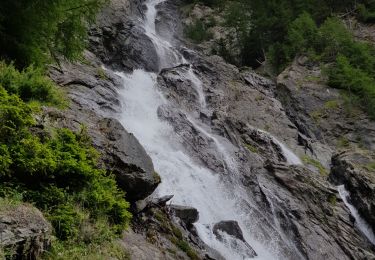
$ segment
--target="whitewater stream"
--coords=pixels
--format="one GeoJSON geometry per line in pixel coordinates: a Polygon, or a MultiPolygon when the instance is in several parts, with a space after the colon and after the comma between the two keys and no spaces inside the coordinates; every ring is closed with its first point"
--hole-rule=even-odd
{"type": "Polygon", "coordinates": [[[350,210],[351,215],[353,216],[355,220],[355,224],[357,227],[366,238],[374,245],[375,245],[375,235],[368,223],[361,217],[358,211],[349,201],[349,197],[350,195],[348,191],[346,190],[344,185],[341,185],[337,187],[340,196],[349,210],[350,210]]]}
{"type": "MultiPolygon", "coordinates": [[[[244,237],[247,242],[255,251],[257,255],[256,259],[281,259],[276,241],[266,241],[258,238],[262,236],[257,233],[265,232],[259,228],[260,221],[251,218],[251,207],[243,207],[244,200],[248,206],[254,204],[242,187],[233,180],[226,182],[217,174],[199,164],[185,149],[179,136],[168,122],[161,120],[158,116],[158,108],[169,103],[157,86],[157,74],[136,69],[132,74],[118,73],[124,80],[124,87],[120,94],[122,98],[124,109],[121,121],[128,131],[134,134],[146,150],[152,159],[156,170],[161,176],[162,182],[153,196],[174,195],[172,202],[174,204],[195,207],[199,212],[199,221],[195,224],[199,237],[209,246],[217,251],[228,260],[243,260],[249,257],[247,244],[224,234],[221,241],[217,239],[212,230],[213,225],[221,221],[230,220],[237,221],[243,232],[244,237]]],[[[143,21],[146,34],[153,42],[158,53],[160,61],[160,69],[173,67],[187,62],[171,43],[157,34],[155,27],[155,21],[157,14],[156,6],[164,0],[151,0],[146,2],[147,10],[143,21]]],[[[217,135],[195,115],[186,112],[186,118],[199,132],[213,142],[220,157],[223,161],[224,169],[233,175],[237,174],[237,163],[233,155],[236,149],[230,142],[217,135]]],[[[198,94],[201,111],[206,111],[207,107],[203,85],[198,77],[190,67],[187,76],[198,94]]],[[[275,139],[280,146],[289,164],[300,164],[298,157],[281,143],[275,139]]],[[[266,237],[274,237],[271,233],[266,237]]]]}

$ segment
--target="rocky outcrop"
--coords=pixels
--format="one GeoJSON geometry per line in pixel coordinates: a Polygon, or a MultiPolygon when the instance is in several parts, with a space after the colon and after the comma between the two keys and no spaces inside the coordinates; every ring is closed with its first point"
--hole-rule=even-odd
{"type": "Polygon", "coordinates": [[[2,201],[0,207],[0,247],[11,256],[11,259],[38,259],[44,251],[48,250],[51,242],[52,227],[51,226],[44,217],[40,211],[30,205],[21,204],[15,205],[2,201]]]}
{"type": "Polygon", "coordinates": [[[221,235],[220,232],[224,232],[231,236],[238,239],[242,241],[245,241],[242,231],[238,224],[238,222],[234,221],[222,221],[220,222],[215,224],[213,228],[213,231],[215,235],[221,239],[221,235]]]}
{"type": "MultiPolygon", "coordinates": [[[[342,119],[345,109],[338,92],[327,87],[321,80],[321,71],[304,59],[299,60],[279,76],[276,84],[248,69],[239,69],[217,56],[207,56],[193,50],[181,47],[182,52],[191,65],[183,65],[162,70],[158,77],[158,86],[169,104],[159,108],[158,117],[168,121],[180,139],[185,152],[194,160],[211,170],[225,185],[233,185],[233,196],[242,195],[236,198],[247,218],[246,231],[258,241],[266,241],[285,259],[374,259],[374,249],[356,229],[349,212],[338,196],[336,188],[327,179],[326,172],[330,165],[332,155],[338,146],[374,149],[374,126],[362,112],[354,119],[349,116],[342,119]],[[284,144],[305,160],[306,167],[289,165],[279,143],[284,144]]],[[[157,72],[160,66],[154,46],[139,25],[138,19],[144,12],[142,1],[115,0],[109,8],[104,11],[90,35],[90,52],[86,53],[87,64],[62,64],[60,68],[52,68],[51,77],[66,90],[71,102],[66,110],[62,112],[48,108],[44,108],[44,116],[38,119],[41,126],[52,124],[80,131],[81,124],[85,124],[95,146],[101,153],[101,162],[106,169],[115,173],[119,184],[127,193],[127,197],[133,202],[144,198],[153,192],[160,180],[154,170],[151,160],[134,136],[126,131],[117,119],[123,105],[118,98],[118,91],[123,85],[118,76],[102,68],[102,63],[118,70],[130,71],[139,68],[157,72]]],[[[132,230],[126,234],[124,245],[135,259],[153,259],[222,258],[201,242],[192,224],[198,219],[198,213],[193,209],[171,207],[174,214],[183,221],[182,226],[170,216],[170,209],[164,205],[171,197],[158,200],[143,200],[135,213],[132,230]]],[[[351,201],[373,226],[374,213],[372,168],[364,173],[355,164],[359,157],[354,157],[352,162],[342,154],[333,158],[333,168],[330,179],[339,184],[345,184],[351,194],[351,201]]],[[[237,222],[217,223],[215,230],[217,237],[233,247],[245,247],[246,257],[253,257],[256,253],[245,240],[237,222]]],[[[180,32],[177,7],[171,0],[157,6],[161,10],[157,19],[157,30],[164,35],[171,27],[177,36],[180,32]]],[[[372,166],[370,158],[366,163],[366,167],[372,166]]]]}
{"type": "Polygon", "coordinates": [[[278,86],[276,90],[277,96],[281,101],[289,117],[303,135],[307,137],[315,152],[314,157],[316,156],[320,160],[324,160],[323,156],[330,161],[331,154],[326,151],[331,151],[340,148],[347,148],[350,143],[356,146],[361,146],[366,149],[371,150],[375,150],[375,124],[361,111],[356,107],[345,102],[345,98],[341,96],[339,90],[328,87],[326,83],[326,79],[318,66],[311,64],[306,57],[301,57],[277,77],[278,86]]]}
{"type": "Polygon", "coordinates": [[[180,219],[185,225],[187,227],[192,227],[192,224],[198,221],[199,217],[199,213],[196,208],[191,207],[175,205],[170,205],[169,207],[174,215],[180,219]]]}
{"type": "Polygon", "coordinates": [[[371,227],[374,233],[375,231],[375,167],[374,162],[369,154],[347,151],[333,156],[330,178],[335,185],[344,185],[350,194],[350,202],[358,211],[371,227]]]}
{"type": "Polygon", "coordinates": [[[300,258],[313,259],[320,259],[323,254],[329,259],[372,259],[375,255],[373,250],[366,240],[354,226],[350,212],[346,207],[344,203],[339,196],[336,187],[329,184],[324,177],[315,174],[303,167],[282,167],[276,165],[268,171],[268,175],[265,175],[259,178],[259,183],[269,206],[277,224],[284,231],[286,236],[291,237],[295,244],[301,254],[300,258]],[[280,189],[274,189],[277,185],[280,189]],[[269,190],[273,190],[272,195],[269,190]]]}
{"type": "Polygon", "coordinates": [[[311,149],[312,156],[325,165],[331,166],[329,181],[335,185],[344,185],[350,194],[350,202],[358,211],[361,216],[374,228],[374,192],[375,178],[373,165],[375,160],[374,150],[375,138],[375,123],[359,108],[346,102],[345,97],[337,89],[333,89],[326,85],[326,80],[319,68],[304,57],[299,57],[294,63],[278,76],[277,96],[282,102],[290,119],[298,128],[300,132],[300,142],[308,145],[311,149]]]}
{"type": "Polygon", "coordinates": [[[216,237],[221,241],[230,245],[231,247],[236,248],[241,248],[243,258],[252,258],[258,255],[256,253],[254,250],[245,240],[241,229],[239,225],[236,221],[222,221],[218,223],[216,223],[213,227],[213,231],[216,237]],[[227,234],[230,237],[226,237],[227,234]]]}
{"type": "Polygon", "coordinates": [[[86,58],[92,64],[62,64],[60,68],[51,68],[51,76],[54,81],[63,87],[69,98],[70,102],[67,109],[61,111],[51,108],[44,108],[43,117],[39,118],[39,125],[46,127],[50,124],[60,127],[66,127],[76,131],[81,131],[81,127],[85,126],[89,135],[92,139],[94,145],[101,154],[101,163],[103,167],[115,175],[119,186],[126,191],[128,200],[132,202],[145,198],[153,192],[160,181],[158,174],[154,170],[152,161],[138,141],[132,134],[127,132],[125,129],[115,117],[121,110],[122,105],[118,96],[118,91],[122,86],[122,82],[119,77],[109,71],[102,68],[100,63],[91,53],[86,53],[86,58]]]}
{"type": "Polygon", "coordinates": [[[89,49],[99,57],[104,64],[115,70],[124,71],[131,71],[134,69],[144,69],[148,71],[153,71],[157,72],[159,69],[159,59],[155,47],[150,38],[145,35],[145,32],[141,25],[142,21],[140,19],[144,12],[142,9],[142,1],[114,0],[110,4],[99,16],[97,24],[91,30],[89,40],[90,40],[89,49]]]}
{"type": "Polygon", "coordinates": [[[134,232],[130,231],[124,234],[124,245],[130,252],[132,259],[178,259],[213,260],[211,259],[223,260],[223,258],[215,251],[208,247],[201,241],[197,235],[189,231],[186,226],[175,219],[169,206],[151,203],[143,211],[134,216],[132,225],[134,232]]]}

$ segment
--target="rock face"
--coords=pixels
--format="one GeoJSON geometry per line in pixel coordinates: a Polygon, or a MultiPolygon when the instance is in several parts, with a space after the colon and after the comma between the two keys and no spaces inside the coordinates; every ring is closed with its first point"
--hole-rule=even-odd
{"type": "Polygon", "coordinates": [[[257,254],[245,240],[241,229],[236,221],[222,221],[218,223],[216,223],[213,227],[213,231],[215,235],[219,240],[225,242],[223,243],[228,243],[234,248],[242,248],[242,252],[246,253],[242,256],[245,258],[252,258],[256,256],[257,256],[257,254]],[[230,238],[229,239],[225,237],[224,233],[230,236],[230,238]]]}
{"type": "Polygon", "coordinates": [[[238,239],[242,241],[245,241],[241,228],[239,227],[238,222],[234,221],[222,221],[220,222],[215,224],[213,228],[214,233],[217,237],[221,237],[220,232],[224,232],[233,237],[238,239]]]}
{"type": "MultiPolygon", "coordinates": [[[[170,123],[183,141],[185,147],[196,160],[217,173],[225,172],[229,175],[221,178],[236,178],[227,170],[230,165],[223,161],[214,141],[201,130],[208,126],[214,130],[210,134],[233,149],[236,156],[237,172],[241,184],[258,206],[252,210],[251,219],[259,219],[258,225],[263,228],[264,232],[259,239],[267,241],[274,241],[276,236],[281,243],[275,245],[286,259],[321,259],[322,255],[330,259],[349,259],[354,258],[363,259],[375,257],[374,251],[354,226],[351,220],[350,213],[343,202],[339,199],[336,187],[327,181],[327,174],[334,149],[330,142],[323,142],[324,138],[318,139],[308,124],[303,132],[298,120],[293,117],[306,115],[306,120],[315,128],[315,123],[308,112],[301,111],[301,115],[293,107],[297,104],[303,109],[302,101],[291,100],[290,104],[281,98],[283,85],[277,85],[251,71],[240,71],[236,68],[227,64],[218,56],[204,57],[197,53],[193,54],[189,53],[189,57],[193,63],[193,69],[201,81],[207,107],[202,114],[198,91],[187,74],[190,67],[185,65],[163,70],[158,77],[159,87],[169,101],[169,106],[160,108],[159,116],[170,123]],[[306,167],[287,166],[285,155],[272,137],[286,144],[296,153],[306,160],[306,167]],[[185,110],[199,118],[193,120],[185,116],[185,110]],[[274,234],[272,238],[265,235],[274,234]]],[[[324,108],[324,103],[332,99],[328,97],[318,105],[324,108]]],[[[290,87],[294,86],[295,82],[290,82],[290,87]]],[[[316,133],[323,132],[319,127],[316,133]]],[[[326,93],[319,88],[318,92],[326,93]]]]}
{"type": "Polygon", "coordinates": [[[278,86],[276,90],[277,96],[281,101],[285,109],[288,116],[297,127],[301,134],[307,137],[315,153],[313,156],[322,161],[324,156],[329,165],[331,155],[325,151],[327,151],[339,148],[346,148],[351,143],[357,146],[359,145],[368,150],[375,150],[375,124],[361,111],[353,106],[344,103],[344,99],[340,94],[338,90],[330,88],[325,83],[326,79],[322,74],[320,68],[310,64],[306,58],[301,57],[277,77],[278,86]]]}
{"type": "MultiPolygon", "coordinates": [[[[241,69],[226,63],[220,56],[212,56],[186,48],[178,38],[181,32],[177,2],[167,1],[158,6],[157,29],[161,34],[170,35],[167,30],[174,31],[174,42],[191,65],[182,64],[176,67],[163,69],[158,75],[158,88],[169,104],[158,108],[158,117],[168,122],[178,136],[187,154],[199,164],[209,169],[225,184],[232,185],[242,192],[237,202],[246,213],[247,221],[246,230],[241,230],[235,221],[216,223],[214,230],[219,239],[234,247],[242,247],[246,257],[254,257],[256,253],[244,238],[244,231],[254,236],[255,240],[266,241],[285,259],[375,259],[375,250],[354,226],[350,213],[338,196],[336,185],[345,184],[351,195],[350,199],[364,218],[374,227],[374,189],[373,168],[374,154],[367,152],[375,148],[375,124],[359,111],[354,118],[349,115],[342,117],[346,112],[338,92],[326,86],[319,70],[302,58],[298,60],[278,77],[276,82],[265,78],[248,69],[241,69]],[[290,165],[282,144],[304,160],[305,165],[290,165]],[[335,155],[332,160],[332,170],[328,181],[327,173],[330,168],[332,154],[349,149],[355,152],[335,155]]],[[[154,46],[138,23],[144,12],[143,0],[114,0],[102,14],[90,34],[90,52],[85,53],[88,64],[62,64],[61,68],[51,68],[51,77],[65,89],[71,101],[68,108],[62,112],[48,108],[44,108],[44,116],[38,119],[41,126],[56,125],[80,131],[81,124],[85,124],[94,144],[101,153],[101,164],[107,169],[115,173],[119,184],[127,193],[127,197],[133,202],[143,199],[154,191],[160,180],[153,167],[152,161],[136,138],[117,121],[124,104],[118,99],[118,91],[122,86],[121,79],[115,74],[102,68],[103,64],[113,69],[127,71],[140,68],[150,71],[159,72],[159,63],[154,46]]],[[[223,257],[208,249],[198,237],[191,226],[198,218],[198,212],[191,208],[172,206],[172,210],[185,224],[174,223],[164,204],[169,198],[162,198],[160,203],[138,203],[140,209],[135,215],[132,228],[123,242],[135,259],[183,259],[194,258],[185,246],[187,242],[192,243],[198,258],[219,259],[223,257]]],[[[201,7],[203,16],[206,11],[201,7]]]]}
{"type": "Polygon", "coordinates": [[[375,231],[375,169],[366,169],[366,165],[373,163],[369,155],[348,151],[333,156],[332,161],[332,166],[330,178],[336,185],[344,185],[350,194],[350,203],[355,206],[358,211],[371,227],[374,233],[375,231]]]}
{"type": "Polygon", "coordinates": [[[127,199],[133,202],[144,198],[151,194],[155,189],[160,181],[159,176],[154,170],[152,161],[138,141],[132,134],[127,132],[125,129],[115,117],[121,110],[122,105],[118,97],[118,89],[122,87],[122,81],[114,74],[101,68],[99,63],[91,53],[86,54],[87,59],[92,61],[90,65],[80,64],[62,64],[61,68],[53,68],[51,71],[51,76],[58,84],[62,85],[67,94],[71,100],[68,108],[64,111],[59,111],[55,109],[45,108],[43,117],[39,119],[39,124],[46,126],[51,123],[56,126],[69,128],[75,131],[80,131],[82,125],[86,125],[88,133],[92,138],[94,146],[98,149],[101,154],[101,162],[104,168],[116,175],[119,186],[125,190],[127,194],[127,199]]]}
{"type": "Polygon", "coordinates": [[[16,259],[39,259],[40,255],[49,248],[51,241],[52,226],[45,219],[40,211],[29,205],[23,205],[21,204],[13,206],[7,205],[2,205],[0,211],[0,246],[16,259]]]}
{"type": "Polygon", "coordinates": [[[98,56],[104,64],[116,70],[129,71],[142,68],[148,71],[153,71],[157,72],[159,69],[159,59],[155,48],[150,38],[145,35],[145,31],[141,26],[141,21],[138,16],[143,14],[140,1],[119,0],[115,0],[99,15],[98,22],[96,26],[90,31],[90,50],[98,56]]]}
{"type": "Polygon", "coordinates": [[[195,208],[184,206],[175,205],[171,205],[170,208],[176,217],[177,217],[182,220],[182,221],[187,227],[191,227],[193,223],[197,222],[199,218],[199,212],[195,208]]]}

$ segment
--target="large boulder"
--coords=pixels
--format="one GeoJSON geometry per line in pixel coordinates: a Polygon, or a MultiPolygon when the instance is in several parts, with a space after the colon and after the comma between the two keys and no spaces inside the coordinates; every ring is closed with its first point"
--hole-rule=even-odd
{"type": "Polygon", "coordinates": [[[40,211],[30,205],[21,204],[17,205],[12,205],[2,201],[0,207],[0,247],[4,248],[4,250],[8,252],[16,259],[38,259],[41,254],[49,248],[51,241],[52,228],[40,211]]]}
{"type": "Polygon", "coordinates": [[[215,224],[213,228],[213,231],[216,236],[220,238],[221,236],[220,232],[224,232],[231,236],[236,238],[242,241],[245,241],[242,231],[237,221],[222,221],[220,222],[215,224]]]}
{"type": "Polygon", "coordinates": [[[175,216],[179,218],[187,227],[191,227],[193,223],[197,222],[199,219],[199,214],[198,210],[192,207],[176,205],[171,205],[170,208],[175,216]]]}
{"type": "Polygon", "coordinates": [[[257,255],[255,251],[245,240],[241,229],[237,221],[223,221],[216,223],[213,227],[213,231],[217,239],[227,244],[231,247],[238,250],[239,249],[242,254],[244,259],[256,257],[257,255]]]}
{"type": "Polygon", "coordinates": [[[65,63],[61,64],[60,68],[52,68],[50,73],[51,77],[57,84],[61,85],[67,94],[70,100],[68,108],[63,111],[52,108],[44,108],[43,115],[38,120],[40,127],[48,129],[48,125],[52,125],[56,127],[65,127],[75,131],[81,131],[82,125],[86,127],[89,135],[92,139],[93,144],[101,154],[100,160],[102,167],[113,173],[116,177],[119,186],[126,191],[128,200],[132,202],[143,199],[152,193],[160,182],[160,178],[154,169],[152,161],[144,149],[133,134],[127,132],[123,125],[113,117],[119,117],[122,112],[122,103],[118,95],[118,89],[122,87],[122,81],[115,74],[100,67],[100,62],[96,60],[92,54],[86,53],[87,60],[91,61],[91,65],[85,64],[71,64],[65,63]]]}
{"type": "Polygon", "coordinates": [[[156,172],[155,172],[151,158],[147,155],[146,151],[133,134],[127,132],[118,120],[111,118],[105,118],[99,122],[99,131],[104,134],[105,138],[101,144],[101,149],[109,145],[110,149],[105,150],[106,153],[103,159],[107,168],[115,175],[119,186],[127,192],[127,198],[132,201],[140,200],[150,195],[156,188],[160,182],[160,178],[156,172]]]}
{"type": "Polygon", "coordinates": [[[141,25],[140,18],[144,13],[144,9],[141,1],[117,0],[113,0],[110,4],[99,16],[97,22],[90,31],[90,39],[89,49],[99,57],[103,63],[112,68],[118,70],[127,71],[131,71],[135,69],[142,69],[155,72],[159,70],[159,59],[154,45],[151,39],[146,35],[144,30],[141,25]]]}

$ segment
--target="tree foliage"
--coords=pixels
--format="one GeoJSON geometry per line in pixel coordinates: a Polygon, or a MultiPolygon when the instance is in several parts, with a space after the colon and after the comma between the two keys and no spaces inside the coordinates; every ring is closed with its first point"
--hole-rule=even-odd
{"type": "Polygon", "coordinates": [[[22,194],[24,200],[33,203],[47,214],[55,229],[57,236],[61,239],[74,239],[78,236],[84,214],[89,214],[89,220],[94,221],[101,218],[107,219],[113,232],[120,231],[127,225],[131,216],[127,210],[129,205],[124,198],[125,194],[118,189],[114,177],[98,167],[98,153],[92,146],[91,141],[83,127],[82,132],[74,133],[67,129],[44,129],[37,126],[33,115],[33,108],[26,102],[34,98],[49,103],[54,100],[55,96],[47,94],[57,88],[37,70],[28,67],[24,72],[19,72],[11,65],[0,63],[0,197],[9,196],[15,192],[22,194]],[[23,88],[34,90],[34,86],[36,92],[32,91],[22,99],[23,88]],[[47,95],[40,95],[39,89],[44,89],[47,95]]]}
{"type": "Polygon", "coordinates": [[[93,21],[96,13],[106,0],[2,0],[0,3],[0,56],[9,60],[14,60],[18,66],[23,67],[30,64],[43,65],[55,57],[62,56],[68,59],[77,59],[84,48],[87,32],[88,24],[93,21]]]}

